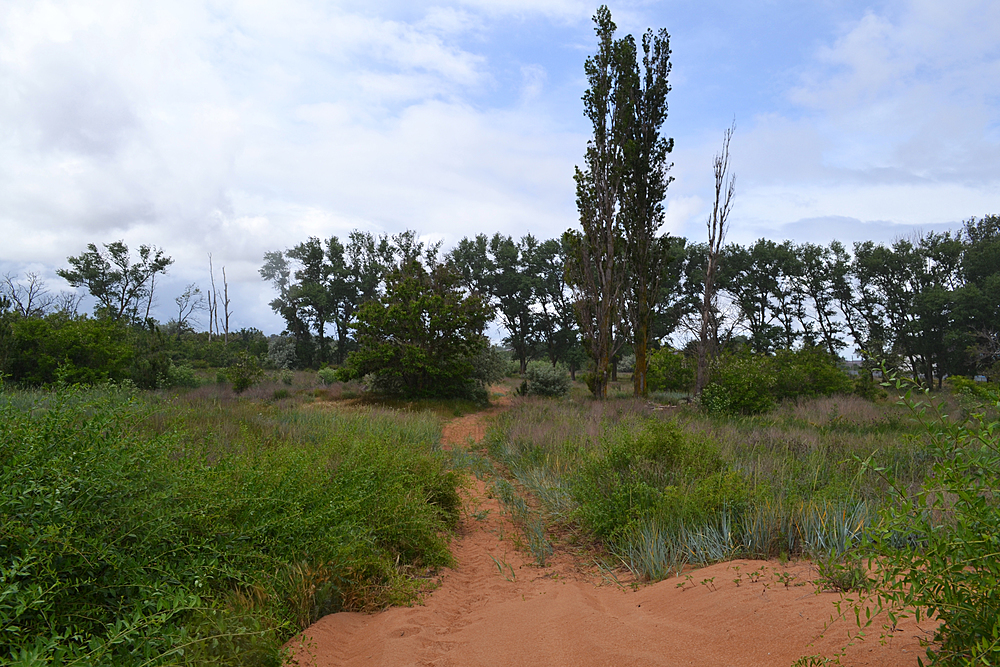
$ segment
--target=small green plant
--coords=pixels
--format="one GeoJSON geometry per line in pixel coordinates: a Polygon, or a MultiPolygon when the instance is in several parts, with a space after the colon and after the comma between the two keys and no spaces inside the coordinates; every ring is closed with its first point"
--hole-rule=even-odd
{"type": "Polygon", "coordinates": [[[742,575],[740,571],[741,567],[737,565],[733,565],[732,568],[735,571],[736,575],[733,580],[734,584],[739,588],[742,583],[742,579],[743,581],[742,575]]]}
{"type": "Polygon", "coordinates": [[[818,582],[822,589],[840,592],[863,592],[871,590],[873,584],[862,559],[856,552],[852,552],[839,559],[834,557],[818,561],[817,566],[819,575],[818,582]]]}
{"type": "Polygon", "coordinates": [[[226,371],[226,377],[232,383],[233,391],[238,394],[242,393],[259,382],[264,374],[259,358],[250,354],[245,350],[236,355],[232,364],[226,371]]]}
{"type": "Polygon", "coordinates": [[[543,362],[529,362],[525,379],[517,391],[521,395],[531,395],[555,397],[565,396],[569,392],[571,384],[570,378],[564,368],[543,362]]]}
{"type": "Polygon", "coordinates": [[[513,567],[503,556],[499,559],[495,558],[492,554],[487,554],[497,567],[500,574],[503,578],[509,582],[516,582],[516,575],[513,567]]]}
{"type": "Polygon", "coordinates": [[[331,385],[338,381],[338,371],[334,368],[327,367],[321,369],[317,372],[317,376],[320,383],[325,386],[331,385]]]}
{"type": "Polygon", "coordinates": [[[774,575],[778,582],[784,585],[785,588],[789,588],[791,584],[797,577],[789,572],[783,571],[774,575]]]}
{"type": "Polygon", "coordinates": [[[707,588],[711,591],[716,591],[717,589],[714,584],[714,577],[704,579],[699,583],[707,588]]]}
{"type": "Polygon", "coordinates": [[[687,590],[687,585],[691,584],[692,589],[694,587],[693,578],[690,574],[684,575],[684,580],[676,584],[676,587],[683,590],[687,590]]]}

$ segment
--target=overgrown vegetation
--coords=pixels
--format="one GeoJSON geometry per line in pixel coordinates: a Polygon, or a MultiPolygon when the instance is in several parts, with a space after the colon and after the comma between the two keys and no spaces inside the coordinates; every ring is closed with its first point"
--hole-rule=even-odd
{"type": "Polygon", "coordinates": [[[671,418],[640,401],[618,400],[604,405],[586,400],[554,402],[520,398],[488,435],[489,450],[542,505],[552,521],[581,528],[599,539],[618,559],[643,578],[660,579],[689,563],[705,563],[737,557],[811,556],[836,560],[856,545],[891,492],[887,478],[905,487],[920,482],[931,464],[926,450],[903,411],[893,405],[876,405],[857,397],[840,395],[784,403],[768,415],[740,418],[702,416],[689,410],[671,418]]]}
{"type": "Polygon", "coordinates": [[[1000,402],[1000,392],[995,387],[978,389],[984,400],[968,420],[958,419],[920,395],[908,390],[905,400],[931,436],[928,452],[934,459],[933,471],[914,494],[905,488],[897,488],[897,502],[887,507],[870,545],[875,554],[869,565],[875,574],[874,595],[858,605],[873,601],[877,609],[889,609],[891,622],[912,612],[919,619],[933,618],[940,622],[927,653],[931,665],[992,665],[1000,663],[1000,505],[1000,420],[996,417],[1000,402]]]}
{"type": "Polygon", "coordinates": [[[445,533],[458,517],[457,479],[436,450],[440,434],[437,419],[427,414],[405,414],[374,408],[352,411],[295,409],[249,397],[256,389],[237,399],[224,388],[204,387],[172,400],[110,387],[32,393],[7,391],[0,396],[0,542],[4,556],[0,573],[0,663],[22,665],[280,664],[280,644],[322,614],[343,609],[370,609],[412,599],[418,587],[411,575],[450,562],[445,533]]]}

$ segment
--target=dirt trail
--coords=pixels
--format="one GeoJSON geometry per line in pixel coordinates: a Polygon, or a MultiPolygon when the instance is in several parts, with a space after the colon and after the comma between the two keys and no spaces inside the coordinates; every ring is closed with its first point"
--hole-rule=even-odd
{"type": "MultiPolygon", "coordinates": [[[[326,616],[306,630],[295,656],[299,664],[313,667],[408,666],[465,667],[511,665],[520,667],[661,665],[746,666],[789,666],[802,655],[834,655],[845,643],[854,623],[841,621],[820,636],[835,610],[836,593],[815,594],[814,569],[808,562],[789,563],[742,561],[719,564],[689,573],[691,578],[678,578],[636,588],[611,584],[567,554],[558,552],[546,568],[535,567],[529,555],[515,550],[516,533],[482,482],[476,479],[452,547],[457,566],[440,574],[440,585],[420,606],[390,609],[377,614],[341,613],[326,616]]],[[[911,622],[906,622],[881,646],[877,624],[868,640],[849,648],[842,664],[887,667],[914,667],[922,652],[917,639],[928,635],[911,622]]],[[[488,418],[500,408],[455,419],[444,426],[444,444],[458,447],[482,438],[488,418]]]]}

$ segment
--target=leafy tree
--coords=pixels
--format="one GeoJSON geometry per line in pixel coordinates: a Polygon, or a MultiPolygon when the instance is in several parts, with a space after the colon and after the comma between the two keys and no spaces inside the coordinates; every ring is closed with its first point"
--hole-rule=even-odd
{"type": "Polygon", "coordinates": [[[538,341],[553,367],[560,362],[566,363],[574,375],[576,367],[583,360],[578,358],[580,346],[576,312],[567,281],[566,267],[567,251],[563,243],[557,239],[550,239],[539,244],[529,259],[530,270],[536,277],[536,329],[538,341]]]}
{"type": "Polygon", "coordinates": [[[139,321],[143,303],[146,307],[144,317],[148,318],[149,308],[152,302],[155,276],[166,271],[173,260],[155,246],[139,245],[138,261],[133,261],[127,245],[121,240],[104,245],[104,250],[99,250],[95,244],[88,244],[87,251],[78,256],[68,258],[71,268],[57,270],[57,274],[66,280],[74,287],[85,287],[97,301],[96,313],[114,320],[139,321]]]}
{"type": "Polygon", "coordinates": [[[648,30],[642,37],[643,58],[641,72],[637,62],[632,64],[633,74],[627,79],[633,83],[631,105],[632,117],[625,131],[628,137],[624,148],[625,174],[621,204],[624,240],[624,260],[628,267],[629,278],[625,283],[625,304],[631,330],[635,364],[633,372],[634,393],[637,397],[648,394],[646,373],[648,349],[652,335],[657,304],[661,296],[660,284],[672,245],[669,239],[658,235],[663,223],[663,201],[672,178],[666,174],[672,165],[667,160],[675,142],[660,135],[667,113],[668,76],[671,70],[669,40],[666,30],[661,29],[658,33],[648,30]]]}
{"type": "Polygon", "coordinates": [[[385,295],[361,306],[354,326],[359,347],[349,354],[341,376],[344,380],[372,375],[374,389],[378,392],[410,398],[423,397],[439,397],[484,396],[483,380],[475,377],[475,358],[489,347],[483,332],[490,313],[478,295],[464,295],[460,288],[459,277],[444,264],[433,266],[429,271],[415,258],[387,275],[385,295]]]}
{"type": "Polygon", "coordinates": [[[592,390],[596,398],[605,398],[613,359],[624,343],[622,324],[626,267],[621,218],[621,196],[626,176],[625,153],[630,136],[633,114],[634,92],[637,87],[635,68],[636,49],[633,38],[615,39],[616,27],[606,6],[601,6],[594,17],[599,44],[597,53],[584,62],[589,87],[583,97],[585,114],[592,124],[593,136],[587,146],[584,169],[576,168],[575,176],[581,231],[568,231],[563,240],[571,250],[572,261],[568,271],[576,297],[584,342],[594,362],[592,390]]]}

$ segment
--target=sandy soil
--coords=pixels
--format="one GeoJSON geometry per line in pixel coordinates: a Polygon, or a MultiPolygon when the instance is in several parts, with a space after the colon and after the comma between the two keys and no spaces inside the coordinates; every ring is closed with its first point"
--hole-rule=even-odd
{"type": "MultiPolygon", "coordinates": [[[[535,567],[530,556],[517,550],[518,534],[479,480],[469,491],[465,513],[453,543],[457,566],[439,574],[439,585],[419,606],[389,609],[378,614],[338,613],[322,618],[291,643],[298,663],[312,667],[353,666],[410,666],[464,667],[508,665],[530,667],[574,666],[586,667],[639,665],[788,666],[803,655],[833,656],[848,643],[848,633],[857,630],[852,621],[832,622],[838,593],[816,593],[815,568],[808,562],[735,561],[701,569],[652,585],[631,586],[625,572],[616,572],[617,582],[566,550],[558,550],[545,568],[535,567]]],[[[914,667],[923,651],[918,642],[933,628],[908,621],[880,643],[880,622],[869,631],[870,638],[848,648],[841,664],[892,667],[914,667]]],[[[489,412],[454,419],[444,429],[444,442],[456,447],[482,437],[489,412]]]]}

